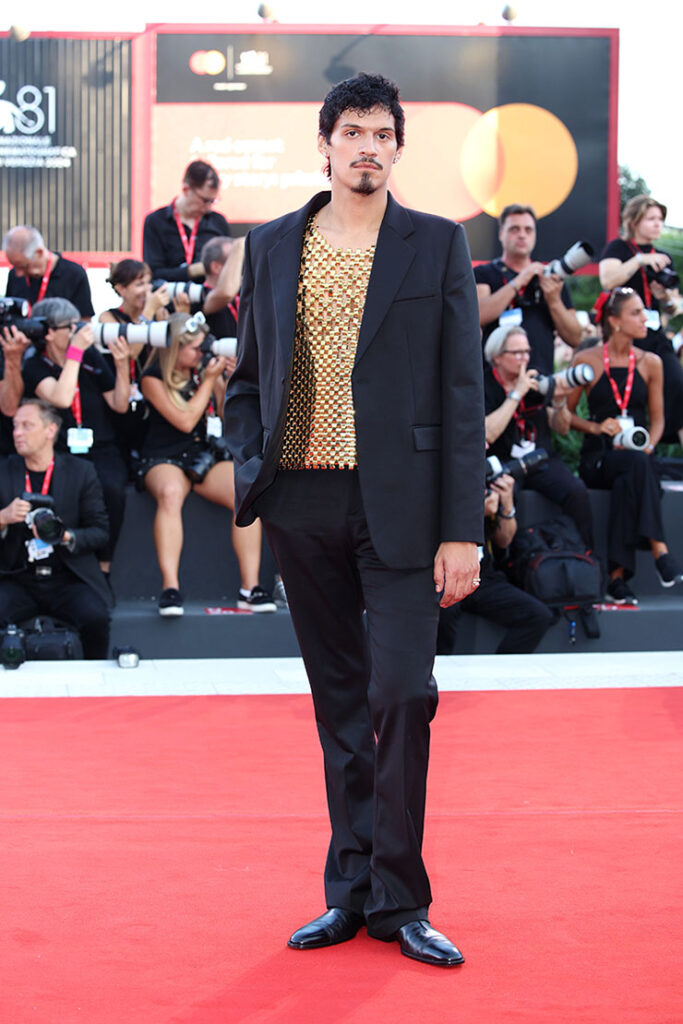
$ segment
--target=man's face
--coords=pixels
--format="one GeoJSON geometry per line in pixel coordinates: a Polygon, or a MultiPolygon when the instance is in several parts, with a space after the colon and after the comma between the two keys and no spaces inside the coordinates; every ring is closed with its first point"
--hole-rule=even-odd
{"type": "Polygon", "coordinates": [[[25,458],[33,455],[40,451],[53,442],[56,431],[55,424],[44,424],[37,406],[28,405],[19,408],[13,419],[13,435],[14,443],[17,453],[25,458]]]}
{"type": "Polygon", "coordinates": [[[528,213],[512,214],[507,217],[499,232],[499,237],[501,244],[504,258],[508,255],[512,257],[530,257],[536,243],[536,229],[534,218],[528,213]]]}
{"type": "Polygon", "coordinates": [[[397,146],[394,116],[382,106],[366,111],[347,110],[338,119],[331,134],[329,142],[322,135],[318,135],[318,146],[320,153],[329,158],[333,184],[345,186],[355,194],[370,195],[386,185],[393,163],[400,158],[402,149],[397,146]]]}
{"type": "Polygon", "coordinates": [[[6,253],[7,258],[17,273],[24,276],[29,276],[33,277],[42,276],[47,268],[49,254],[47,250],[39,247],[32,257],[28,258],[25,254],[17,250],[9,249],[6,253]]]}
{"type": "Polygon", "coordinates": [[[195,188],[185,183],[182,187],[182,191],[184,199],[185,211],[188,216],[194,218],[199,218],[211,211],[219,196],[219,189],[212,187],[205,183],[200,187],[195,188]]]}

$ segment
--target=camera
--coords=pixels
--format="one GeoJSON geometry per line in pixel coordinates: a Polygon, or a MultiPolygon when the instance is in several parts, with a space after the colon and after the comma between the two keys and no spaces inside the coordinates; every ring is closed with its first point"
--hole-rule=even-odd
{"type": "MultiPolygon", "coordinates": [[[[93,320],[91,325],[96,343],[102,346],[107,346],[119,338],[124,338],[131,344],[148,344],[154,347],[168,347],[168,321],[162,321],[137,324],[127,323],[103,323],[93,320]]],[[[83,326],[82,322],[79,326],[83,326]]]]}
{"type": "Polygon", "coordinates": [[[502,463],[497,456],[490,456],[486,461],[486,484],[487,488],[501,476],[507,474],[511,476],[516,480],[520,480],[529,473],[529,471],[545,463],[548,459],[548,452],[542,448],[538,448],[518,458],[514,458],[502,463]]]}
{"type": "Polygon", "coordinates": [[[556,275],[561,278],[565,279],[591,262],[594,256],[594,250],[588,241],[577,241],[566,251],[564,255],[549,262],[544,269],[544,276],[556,275]]]}
{"type": "Polygon", "coordinates": [[[203,302],[203,285],[195,282],[183,281],[168,282],[162,279],[156,279],[152,281],[152,290],[155,291],[164,286],[166,287],[170,302],[167,307],[172,313],[173,309],[173,299],[180,294],[187,294],[192,308],[192,306],[200,307],[203,302]]]}
{"type": "Polygon", "coordinates": [[[24,492],[21,499],[31,504],[31,510],[27,515],[25,521],[30,530],[34,528],[39,539],[48,544],[56,544],[60,542],[64,534],[65,530],[63,522],[54,509],[54,499],[49,495],[41,495],[30,492],[24,492]]]}
{"type": "Polygon", "coordinates": [[[595,377],[595,373],[591,364],[581,363],[548,376],[538,375],[537,380],[538,390],[540,394],[551,399],[557,383],[564,382],[571,388],[591,383],[595,377]]]}
{"type": "Polygon", "coordinates": [[[201,351],[206,358],[206,362],[213,356],[230,358],[235,356],[237,351],[237,339],[233,337],[229,337],[217,339],[209,333],[205,338],[201,346],[201,351]]]}
{"type": "Polygon", "coordinates": [[[25,300],[14,297],[0,298],[0,328],[13,326],[34,343],[44,341],[48,330],[51,325],[46,317],[29,317],[29,303],[25,300]]]}
{"type": "Polygon", "coordinates": [[[639,426],[632,426],[623,430],[618,434],[613,437],[613,446],[627,449],[640,451],[646,448],[650,442],[649,432],[645,427],[639,426]]]}
{"type": "Polygon", "coordinates": [[[214,465],[229,458],[230,454],[226,440],[222,437],[211,436],[207,440],[206,444],[192,459],[188,464],[183,467],[186,476],[194,483],[201,483],[214,465]]]}
{"type": "Polygon", "coordinates": [[[667,290],[672,290],[678,288],[680,281],[679,275],[672,268],[667,266],[656,272],[652,267],[646,268],[646,274],[649,281],[654,281],[658,283],[667,290]]]}
{"type": "Polygon", "coordinates": [[[10,623],[3,632],[0,642],[0,662],[7,670],[17,669],[26,659],[26,651],[25,636],[24,632],[15,625],[10,623]]]}

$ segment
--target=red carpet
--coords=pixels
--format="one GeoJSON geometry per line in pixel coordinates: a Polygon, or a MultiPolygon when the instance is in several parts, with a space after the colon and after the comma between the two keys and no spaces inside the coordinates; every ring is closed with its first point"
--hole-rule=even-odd
{"type": "Polygon", "coordinates": [[[360,937],[333,949],[298,954],[284,947],[290,930],[323,910],[321,871],[327,839],[320,761],[308,698],[298,696],[7,700],[0,702],[2,927],[0,934],[0,1020],[5,1024],[256,1024],[365,1024],[369,1021],[459,1024],[679,1024],[683,1018],[682,754],[683,692],[680,688],[643,690],[444,693],[435,724],[425,855],[434,888],[433,922],[461,945],[468,961],[463,968],[440,971],[402,958],[396,947],[360,937]]]}

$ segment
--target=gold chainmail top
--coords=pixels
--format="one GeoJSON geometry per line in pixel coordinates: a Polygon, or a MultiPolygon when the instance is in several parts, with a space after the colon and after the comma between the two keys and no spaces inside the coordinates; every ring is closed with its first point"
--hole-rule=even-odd
{"type": "Polygon", "coordinates": [[[369,280],[376,246],[363,250],[334,249],[315,226],[311,216],[304,235],[299,280],[292,378],[279,465],[280,469],[352,468],[357,465],[356,442],[351,377],[369,280]]]}

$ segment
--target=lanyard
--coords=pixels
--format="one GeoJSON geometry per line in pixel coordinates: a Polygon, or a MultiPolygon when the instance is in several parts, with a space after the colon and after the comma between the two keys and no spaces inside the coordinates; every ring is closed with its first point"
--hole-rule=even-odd
{"type": "Polygon", "coordinates": [[[236,294],[232,302],[228,304],[228,308],[234,319],[236,323],[238,319],[239,301],[239,294],[236,294]]]}
{"type": "MultiPolygon", "coordinates": [[[[651,309],[652,307],[652,293],[645,269],[642,265],[640,268],[640,272],[642,279],[644,303],[646,308],[651,309]]],[[[635,255],[636,255],[642,252],[642,248],[629,240],[627,243],[635,255]]]]}
{"type": "MultiPolygon", "coordinates": [[[[53,268],[52,265],[52,255],[50,254],[48,259],[48,263],[46,271],[42,278],[41,283],[36,301],[36,303],[42,301],[45,296],[53,268]]],[[[26,276],[27,286],[30,287],[31,279],[27,272],[26,276]]]]}
{"type": "MultiPolygon", "coordinates": [[[[537,434],[536,428],[533,423],[527,424],[523,414],[531,411],[525,407],[525,401],[526,395],[520,401],[513,414],[513,418],[522,440],[535,441],[537,434]]],[[[505,386],[496,368],[493,366],[492,371],[494,377],[501,387],[505,392],[505,386]]]]}
{"type": "Polygon", "coordinates": [[[605,344],[603,350],[603,360],[606,374],[610,382],[616,404],[619,409],[622,416],[626,415],[634,380],[635,354],[632,348],[629,354],[628,371],[623,400],[621,396],[617,385],[610,373],[610,364],[607,344],[605,344]]]}
{"type": "MultiPolygon", "coordinates": [[[[54,457],[52,457],[44,476],[43,483],[41,487],[41,495],[46,495],[48,494],[54,467],[54,457]]],[[[25,492],[33,494],[28,470],[25,470],[25,492]]]]}
{"type": "Polygon", "coordinates": [[[191,232],[189,240],[188,240],[184,226],[177,212],[176,205],[176,199],[174,199],[172,205],[173,215],[185,254],[185,261],[188,266],[192,263],[192,259],[194,251],[200,218],[195,219],[191,232]]]}

